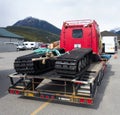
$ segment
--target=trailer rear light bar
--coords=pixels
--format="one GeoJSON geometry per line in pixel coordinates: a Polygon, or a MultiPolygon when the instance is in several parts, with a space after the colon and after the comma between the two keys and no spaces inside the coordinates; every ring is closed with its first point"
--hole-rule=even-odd
{"type": "Polygon", "coordinates": [[[14,94],[18,95],[21,94],[25,96],[31,97],[35,97],[34,96],[38,97],[42,99],[53,100],[59,100],[63,101],[72,102],[83,104],[85,104],[92,105],[93,103],[93,99],[87,98],[80,98],[74,97],[74,100],[72,97],[65,95],[67,96],[60,96],[45,94],[35,95],[34,93],[26,92],[21,93],[21,91],[14,89],[10,89],[9,92],[10,94],[14,94]]]}

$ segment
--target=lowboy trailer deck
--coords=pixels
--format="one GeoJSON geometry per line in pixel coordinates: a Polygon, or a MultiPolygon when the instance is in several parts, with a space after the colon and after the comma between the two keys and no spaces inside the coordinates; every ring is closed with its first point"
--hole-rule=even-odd
{"type": "Polygon", "coordinates": [[[83,72],[83,74],[73,77],[75,78],[60,76],[58,75],[55,70],[52,70],[48,72],[46,72],[40,75],[33,75],[21,74],[13,73],[15,74],[10,74],[9,77],[11,81],[11,85],[8,90],[10,94],[23,95],[21,96],[35,97],[43,99],[52,100],[65,101],[73,103],[89,104],[90,105],[94,103],[95,95],[97,91],[97,87],[101,84],[102,79],[104,75],[104,71],[106,66],[106,61],[102,61],[98,62],[95,62],[91,64],[89,68],[83,72]],[[18,79],[17,81],[16,83],[16,79],[18,79]]]}

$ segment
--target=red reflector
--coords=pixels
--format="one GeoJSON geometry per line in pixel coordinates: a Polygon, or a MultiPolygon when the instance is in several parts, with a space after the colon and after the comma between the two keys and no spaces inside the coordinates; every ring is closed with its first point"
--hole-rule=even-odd
{"type": "Polygon", "coordinates": [[[20,92],[21,91],[16,90],[15,93],[16,94],[18,95],[20,92]]]}
{"type": "Polygon", "coordinates": [[[84,99],[80,99],[80,103],[84,103],[86,101],[84,99]]]}
{"type": "Polygon", "coordinates": [[[44,95],[40,95],[40,98],[44,98],[44,95]]]}
{"type": "Polygon", "coordinates": [[[92,104],[93,102],[93,100],[89,99],[87,100],[87,104],[92,104]]]}
{"type": "Polygon", "coordinates": [[[49,99],[49,96],[46,96],[46,99],[49,99]]]}
{"type": "Polygon", "coordinates": [[[56,97],[52,96],[51,95],[51,99],[54,99],[56,97]]]}
{"type": "Polygon", "coordinates": [[[10,90],[9,92],[10,94],[14,94],[14,90],[10,90]]]}

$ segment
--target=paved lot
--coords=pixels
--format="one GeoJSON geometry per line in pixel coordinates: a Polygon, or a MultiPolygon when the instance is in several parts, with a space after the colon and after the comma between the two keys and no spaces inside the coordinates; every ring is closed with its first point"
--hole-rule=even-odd
{"type": "Polygon", "coordinates": [[[0,53],[0,97],[4,96],[5,95],[8,88],[10,84],[10,81],[8,77],[7,76],[11,73],[15,72],[14,69],[13,64],[16,57],[26,54],[30,53],[32,51],[27,50],[29,51],[24,51],[14,52],[10,52],[0,53]]]}
{"type": "Polygon", "coordinates": [[[8,94],[7,90],[10,84],[9,79],[7,76],[11,73],[14,72],[13,65],[14,59],[18,56],[26,54],[32,52],[30,51],[20,51],[22,52],[4,53],[0,53],[0,115],[89,115],[103,115],[101,114],[108,115],[119,115],[120,113],[120,98],[119,100],[120,94],[120,73],[119,75],[120,67],[120,51],[119,51],[117,60],[116,58],[115,60],[114,57],[111,58],[107,66],[105,75],[101,85],[98,89],[97,96],[96,94],[95,104],[92,106],[82,105],[65,103],[57,102],[49,102],[38,99],[28,98],[26,98],[22,96],[12,95],[8,94]]]}

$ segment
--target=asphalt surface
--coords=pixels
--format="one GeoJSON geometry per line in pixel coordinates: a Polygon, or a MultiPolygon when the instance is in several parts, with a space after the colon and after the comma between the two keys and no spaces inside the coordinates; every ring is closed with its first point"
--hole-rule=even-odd
{"type": "Polygon", "coordinates": [[[39,99],[32,98],[28,98],[21,96],[8,94],[7,90],[10,85],[10,81],[8,77],[8,75],[14,71],[13,67],[14,59],[19,56],[22,55],[27,54],[32,52],[30,51],[21,51],[19,52],[12,52],[0,53],[0,115],[89,115],[103,115],[101,114],[108,115],[119,115],[120,113],[120,73],[119,75],[120,69],[120,51],[118,52],[118,56],[115,60],[115,56],[112,56],[107,65],[107,67],[105,71],[105,75],[102,82],[100,87],[98,89],[96,96],[94,105],[90,106],[86,105],[72,104],[64,102],[57,102],[51,101],[51,102],[39,99]]]}
{"type": "Polygon", "coordinates": [[[5,52],[12,52],[17,50],[16,45],[12,44],[6,44],[2,42],[0,42],[0,53],[5,52]]]}
{"type": "Polygon", "coordinates": [[[10,81],[8,75],[14,72],[15,72],[14,67],[14,61],[16,57],[24,55],[33,52],[29,50],[27,51],[23,51],[9,52],[0,53],[0,97],[4,97],[2,96],[6,95],[6,90],[7,92],[9,85],[10,87],[10,81]]]}

